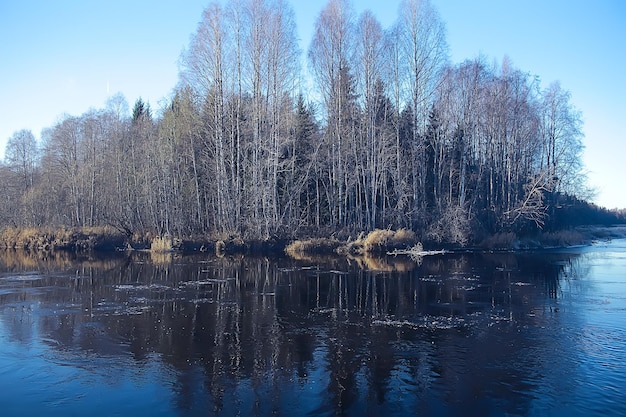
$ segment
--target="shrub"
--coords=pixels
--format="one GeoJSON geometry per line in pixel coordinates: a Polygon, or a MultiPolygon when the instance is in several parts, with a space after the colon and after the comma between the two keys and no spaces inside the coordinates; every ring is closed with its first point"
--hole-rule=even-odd
{"type": "Polygon", "coordinates": [[[516,234],[512,232],[504,232],[502,233],[498,233],[494,235],[488,237],[481,242],[480,246],[486,249],[512,249],[517,238],[516,234]]]}
{"type": "Polygon", "coordinates": [[[445,209],[436,220],[428,228],[426,235],[428,239],[438,243],[444,242],[458,245],[463,247],[469,243],[471,233],[470,218],[465,208],[457,206],[452,206],[445,209]]]}

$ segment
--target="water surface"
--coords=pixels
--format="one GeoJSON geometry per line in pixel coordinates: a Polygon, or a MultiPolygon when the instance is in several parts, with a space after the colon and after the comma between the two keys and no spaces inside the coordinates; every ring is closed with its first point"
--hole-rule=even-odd
{"type": "Polygon", "coordinates": [[[43,415],[50,416],[84,415],[97,416],[293,415],[550,416],[626,416],[626,240],[616,240],[588,247],[560,251],[512,254],[476,253],[426,257],[418,264],[405,258],[361,259],[310,258],[297,260],[238,257],[218,258],[207,254],[179,257],[140,254],[80,258],[62,253],[43,256],[14,252],[0,252],[0,407],[3,416],[43,415]]]}

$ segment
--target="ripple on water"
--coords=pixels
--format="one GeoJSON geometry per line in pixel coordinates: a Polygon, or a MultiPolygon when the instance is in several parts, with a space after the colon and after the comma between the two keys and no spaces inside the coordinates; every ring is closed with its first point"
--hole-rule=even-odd
{"type": "Polygon", "coordinates": [[[23,282],[38,281],[43,279],[43,276],[42,276],[38,274],[25,274],[23,275],[12,275],[1,277],[0,276],[0,280],[4,281],[13,282],[23,282]]]}

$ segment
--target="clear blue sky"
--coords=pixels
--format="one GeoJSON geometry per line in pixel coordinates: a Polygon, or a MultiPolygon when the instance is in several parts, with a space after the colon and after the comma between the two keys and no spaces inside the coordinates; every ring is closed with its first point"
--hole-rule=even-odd
{"type": "MultiPolygon", "coordinates": [[[[130,105],[141,95],[156,110],[177,83],[178,59],[209,2],[200,0],[166,1],[142,0],[0,0],[0,158],[4,152],[6,140],[18,129],[30,129],[38,139],[42,128],[53,126],[62,114],[80,115],[90,108],[103,108],[107,98],[117,92],[123,93],[130,105]]],[[[557,79],[572,96],[572,102],[583,114],[586,151],[584,157],[591,185],[598,189],[597,203],[604,206],[626,208],[626,82],[623,77],[626,66],[626,0],[432,0],[446,23],[451,62],[456,63],[482,55],[499,62],[506,54],[517,68],[540,77],[544,86],[557,79]]],[[[307,50],[315,19],[326,0],[292,0],[304,54],[307,50]]],[[[371,9],[385,28],[396,20],[400,0],[353,0],[356,12],[371,9]]]]}

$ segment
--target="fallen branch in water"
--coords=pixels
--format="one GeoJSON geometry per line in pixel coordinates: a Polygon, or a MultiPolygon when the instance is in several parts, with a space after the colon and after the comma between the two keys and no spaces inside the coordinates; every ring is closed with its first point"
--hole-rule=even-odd
{"type": "Polygon", "coordinates": [[[421,260],[422,257],[426,256],[435,255],[439,255],[444,254],[450,252],[445,250],[424,250],[422,244],[418,243],[409,249],[403,250],[396,249],[387,253],[387,255],[393,256],[402,255],[406,255],[410,256],[414,260],[421,260]]]}
{"type": "Polygon", "coordinates": [[[395,250],[390,252],[387,252],[387,255],[393,256],[402,255],[426,256],[433,255],[438,255],[442,254],[449,253],[449,251],[443,250],[433,250],[423,251],[425,250],[417,251],[412,249],[406,250],[399,250],[395,250]]]}

